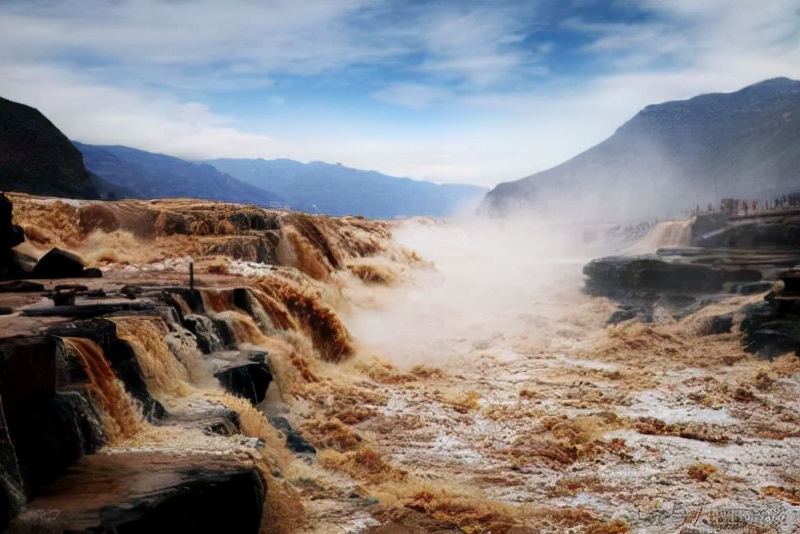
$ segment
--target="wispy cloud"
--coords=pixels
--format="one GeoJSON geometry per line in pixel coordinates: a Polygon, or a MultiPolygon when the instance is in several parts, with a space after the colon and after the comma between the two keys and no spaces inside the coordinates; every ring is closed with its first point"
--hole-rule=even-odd
{"type": "Polygon", "coordinates": [[[377,92],[373,96],[378,99],[390,103],[413,108],[424,108],[441,102],[450,98],[450,93],[442,89],[437,88],[420,84],[412,84],[404,83],[390,86],[377,92]]]}
{"type": "Polygon", "coordinates": [[[475,0],[412,2],[357,0],[262,1],[90,0],[1,0],[0,5],[0,95],[38,107],[70,136],[89,143],[117,143],[189,157],[289,157],[306,161],[320,159],[442,181],[467,180],[487,185],[516,178],[558,163],[602,140],[646,104],[714,91],[730,91],[773,76],[800,77],[800,18],[796,0],[732,4],[727,0],[637,0],[628,2],[521,0],[490,2],[475,0]]]}

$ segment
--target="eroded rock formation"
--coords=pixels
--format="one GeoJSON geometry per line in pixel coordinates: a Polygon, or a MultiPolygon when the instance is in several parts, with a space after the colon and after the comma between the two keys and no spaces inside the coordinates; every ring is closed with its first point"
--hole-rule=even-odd
{"type": "MultiPolygon", "coordinates": [[[[316,280],[328,280],[353,261],[381,250],[388,234],[386,226],[357,219],[337,220],[267,212],[212,203],[126,202],[75,206],[17,197],[20,224],[31,236],[31,246],[62,249],[59,259],[100,249],[104,278],[81,278],[81,285],[38,285],[28,292],[18,283],[0,296],[14,312],[0,344],[0,458],[4,475],[0,481],[1,529],[9,523],[9,532],[26,532],[39,527],[53,532],[92,531],[139,532],[210,528],[220,531],[257,532],[262,521],[266,487],[274,483],[276,443],[289,442],[292,449],[313,454],[315,449],[282,417],[270,421],[280,428],[270,431],[266,418],[251,407],[264,401],[278,366],[282,382],[320,380],[313,361],[341,362],[353,353],[349,334],[325,301],[326,286],[316,280]],[[157,265],[164,258],[178,257],[177,251],[189,252],[198,277],[196,287],[186,287],[186,261],[175,271],[157,265]],[[204,436],[230,440],[229,450],[209,456],[204,436]],[[261,276],[246,280],[229,272],[237,268],[256,270],[261,276]],[[129,235],[135,248],[112,249],[129,235]],[[150,264],[158,271],[154,276],[140,270],[150,264]],[[187,239],[184,228],[199,232],[187,239]],[[110,489],[111,479],[121,482],[110,489]]],[[[83,265],[60,272],[75,277],[84,275],[83,265]]]]}

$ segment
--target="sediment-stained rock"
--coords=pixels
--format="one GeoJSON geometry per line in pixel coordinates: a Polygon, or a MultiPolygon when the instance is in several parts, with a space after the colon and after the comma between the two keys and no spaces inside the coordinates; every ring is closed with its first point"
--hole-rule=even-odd
{"type": "Polygon", "coordinates": [[[235,395],[245,398],[250,401],[253,405],[257,405],[263,401],[266,396],[266,391],[273,378],[268,366],[264,361],[260,362],[251,362],[237,364],[221,369],[214,373],[215,377],[226,390],[235,395]]]}
{"type": "Polygon", "coordinates": [[[764,300],[744,307],[742,312],[745,316],[741,323],[740,328],[745,335],[745,346],[748,351],[770,359],[786,352],[793,352],[800,357],[800,270],[796,269],[779,273],[784,286],[766,295],[764,300]]]}
{"type": "Polygon", "coordinates": [[[30,502],[23,513],[14,520],[8,530],[9,534],[29,533],[35,528],[51,533],[84,532],[127,534],[150,532],[213,532],[258,533],[266,490],[264,478],[255,467],[241,463],[235,459],[208,455],[177,456],[147,453],[120,453],[112,455],[95,455],[81,459],[43,494],[30,502]],[[59,510],[58,516],[48,515],[48,510],[59,510]]]}
{"type": "Polygon", "coordinates": [[[3,410],[2,397],[0,397],[0,531],[4,530],[13,517],[18,513],[25,502],[25,497],[15,449],[8,432],[3,410]]]}
{"type": "Polygon", "coordinates": [[[285,438],[287,448],[293,452],[299,454],[316,454],[316,448],[310,443],[296,430],[292,426],[287,418],[280,416],[268,416],[268,420],[272,426],[281,432],[285,438]]]}
{"type": "Polygon", "coordinates": [[[702,265],[664,261],[654,256],[612,256],[593,260],[583,268],[583,272],[587,276],[586,289],[593,294],[615,297],[647,296],[666,292],[673,293],[709,293],[721,290],[726,282],[747,282],[760,280],[761,276],[759,271],[747,269],[732,271],[726,271],[702,265]]]}

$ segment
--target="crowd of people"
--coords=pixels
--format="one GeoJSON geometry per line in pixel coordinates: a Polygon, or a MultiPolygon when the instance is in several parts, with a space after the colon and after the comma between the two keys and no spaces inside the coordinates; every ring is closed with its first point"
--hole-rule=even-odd
{"type": "MultiPolygon", "coordinates": [[[[730,198],[722,199],[718,208],[715,208],[712,203],[708,203],[705,213],[713,213],[716,211],[734,216],[745,216],[752,214],[792,209],[800,209],[800,192],[796,192],[771,199],[738,199],[730,198]]],[[[695,208],[695,214],[699,215],[702,211],[699,205],[695,208]]]]}

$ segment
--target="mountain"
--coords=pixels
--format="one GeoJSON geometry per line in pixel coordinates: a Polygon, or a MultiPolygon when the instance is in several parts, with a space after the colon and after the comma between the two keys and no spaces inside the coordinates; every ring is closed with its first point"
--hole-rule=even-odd
{"type": "Polygon", "coordinates": [[[115,195],[140,198],[175,198],[179,197],[196,198],[255,204],[265,206],[286,204],[285,200],[278,195],[243,182],[207,164],[192,163],[178,158],[144,151],[122,146],[97,146],[73,142],[83,155],[87,168],[99,177],[113,185],[116,190],[115,195]]]}
{"type": "Polygon", "coordinates": [[[79,198],[99,198],[100,193],[85,166],[79,150],[74,147],[67,137],[38,110],[29,106],[0,98],[0,188],[5,191],[27,192],[40,195],[79,198]]]}
{"type": "Polygon", "coordinates": [[[502,216],[517,213],[547,213],[568,211],[590,217],[610,216],[614,218],[670,216],[699,206],[718,205],[721,198],[739,198],[771,200],[778,196],[800,190],[800,81],[778,78],[752,85],[733,93],[706,94],[682,101],[674,101],[648,106],[623,125],[607,140],[558,166],[516,181],[499,184],[485,196],[479,207],[481,213],[502,216]]]}
{"type": "Polygon", "coordinates": [[[267,160],[259,159],[219,159],[206,161],[222,171],[253,185],[271,190],[285,197],[293,209],[331,215],[362,215],[369,218],[392,218],[417,215],[438,216],[450,215],[460,206],[471,201],[477,201],[487,189],[476,186],[459,184],[445,184],[439,185],[429,182],[388,176],[374,171],[367,171],[321,162],[302,163],[286,159],[267,160]]]}

